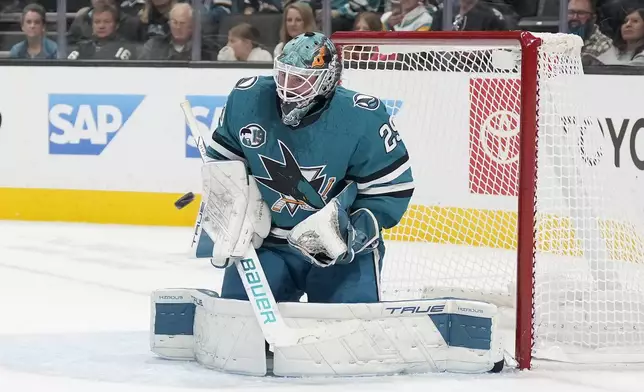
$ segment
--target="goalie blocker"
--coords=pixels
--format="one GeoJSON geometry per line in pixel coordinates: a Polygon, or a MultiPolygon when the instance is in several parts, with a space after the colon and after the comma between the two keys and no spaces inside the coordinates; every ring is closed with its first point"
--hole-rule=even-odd
{"type": "MultiPolygon", "coordinates": [[[[495,305],[476,301],[447,298],[441,299],[354,304],[280,303],[279,307],[287,324],[293,327],[317,327],[341,323],[355,323],[356,319],[361,321],[360,329],[348,329],[348,334],[337,339],[289,347],[274,347],[273,374],[279,376],[335,376],[380,375],[439,372],[479,373],[502,370],[504,353],[501,335],[496,323],[497,309],[495,305]]],[[[216,292],[199,289],[159,289],[152,294],[151,325],[151,350],[162,358],[180,360],[195,360],[206,367],[226,372],[259,376],[266,375],[268,371],[265,342],[262,332],[249,302],[219,298],[216,292]]]]}

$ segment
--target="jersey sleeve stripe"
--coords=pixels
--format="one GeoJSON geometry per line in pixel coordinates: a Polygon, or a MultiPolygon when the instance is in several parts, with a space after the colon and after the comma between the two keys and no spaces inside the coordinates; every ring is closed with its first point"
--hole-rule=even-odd
{"type": "Polygon", "coordinates": [[[405,190],[383,194],[373,195],[363,194],[359,194],[357,195],[356,200],[358,200],[377,197],[382,197],[403,198],[410,198],[413,194],[413,189],[409,189],[411,190],[405,190]]]}
{"type": "Polygon", "coordinates": [[[357,187],[359,191],[370,188],[376,185],[385,184],[390,182],[396,179],[402,175],[408,170],[409,170],[411,166],[408,160],[394,170],[387,174],[381,177],[365,183],[358,183],[357,187]]]}
{"type": "Polygon", "coordinates": [[[213,134],[213,142],[218,144],[237,156],[243,157],[243,151],[240,150],[231,145],[227,140],[218,133],[213,134]]]}
{"type": "Polygon", "coordinates": [[[246,162],[246,159],[239,155],[231,151],[227,148],[220,144],[216,141],[213,140],[213,141],[209,147],[217,153],[230,160],[235,160],[242,161],[246,162]]]}
{"type": "Polygon", "coordinates": [[[374,173],[367,176],[362,177],[352,176],[347,176],[347,180],[356,182],[359,184],[367,184],[373,181],[375,181],[390,174],[400,167],[406,164],[409,168],[409,154],[405,153],[406,154],[396,160],[390,165],[374,173]]]}
{"type": "Polygon", "coordinates": [[[414,182],[406,182],[404,183],[384,186],[378,187],[374,187],[366,189],[359,189],[358,192],[359,195],[385,195],[393,193],[397,193],[403,191],[412,191],[413,193],[414,187],[414,182]]]}

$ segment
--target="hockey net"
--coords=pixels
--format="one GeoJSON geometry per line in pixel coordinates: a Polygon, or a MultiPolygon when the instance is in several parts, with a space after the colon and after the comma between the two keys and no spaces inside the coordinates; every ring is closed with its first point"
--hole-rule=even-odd
{"type": "MultiPolygon", "coordinates": [[[[516,355],[522,368],[530,367],[531,357],[579,363],[643,362],[644,354],[644,178],[635,170],[614,167],[610,135],[602,130],[593,114],[585,112],[580,84],[584,82],[580,54],[582,43],[577,37],[562,34],[429,32],[425,33],[340,33],[332,36],[344,61],[342,85],[363,94],[377,96],[388,108],[409,152],[416,187],[410,207],[400,224],[386,233],[386,250],[381,289],[382,300],[407,300],[448,296],[485,300],[516,311],[516,355]]],[[[360,105],[360,96],[356,96],[353,104],[360,105]]]]}

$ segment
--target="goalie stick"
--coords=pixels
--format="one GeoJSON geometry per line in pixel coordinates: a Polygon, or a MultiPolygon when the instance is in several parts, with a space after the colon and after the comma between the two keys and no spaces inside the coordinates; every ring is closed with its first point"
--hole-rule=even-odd
{"type": "MultiPolygon", "coordinates": [[[[236,259],[234,263],[244,287],[260,327],[268,344],[278,347],[283,347],[306,344],[317,343],[347,335],[355,331],[361,324],[359,320],[353,320],[315,328],[292,328],[287,325],[280,312],[269,285],[264,271],[254,248],[251,244],[242,258],[236,259]]],[[[181,105],[188,127],[200,153],[203,162],[207,162],[206,147],[189,102],[185,101],[181,105]]]]}

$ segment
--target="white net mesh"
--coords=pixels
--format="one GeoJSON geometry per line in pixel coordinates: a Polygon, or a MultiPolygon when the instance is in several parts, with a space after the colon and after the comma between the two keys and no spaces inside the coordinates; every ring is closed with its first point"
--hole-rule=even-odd
{"type": "MultiPolygon", "coordinates": [[[[410,208],[399,225],[388,232],[382,287],[384,301],[452,296],[486,300],[504,306],[514,307],[516,289],[520,127],[521,99],[521,42],[507,39],[432,39],[431,35],[410,41],[354,39],[340,45],[345,67],[342,84],[347,88],[379,97],[391,112],[409,151],[416,187],[410,208]]],[[[644,180],[636,169],[616,168],[608,155],[613,149],[610,137],[580,104],[585,99],[576,87],[585,82],[579,54],[582,41],[569,35],[545,34],[539,50],[537,72],[538,138],[526,142],[537,143],[537,182],[534,221],[534,356],[576,362],[605,362],[644,361],[644,180]]]]}

